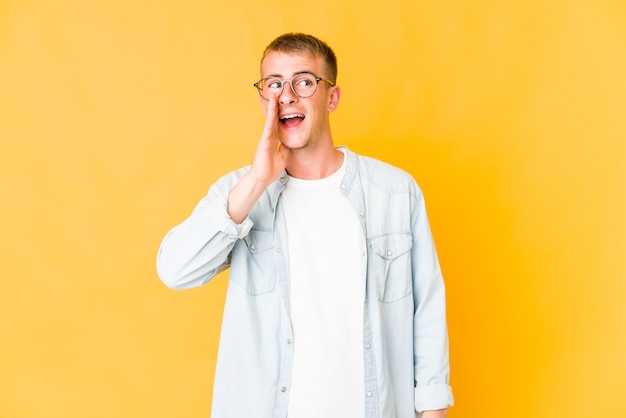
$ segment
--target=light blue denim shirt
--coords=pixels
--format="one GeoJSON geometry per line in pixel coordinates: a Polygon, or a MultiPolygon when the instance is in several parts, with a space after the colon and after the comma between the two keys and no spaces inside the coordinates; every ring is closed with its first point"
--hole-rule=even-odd
{"type": "MultiPolygon", "coordinates": [[[[347,158],[346,172],[340,187],[362,226],[367,249],[363,282],[366,297],[363,303],[363,341],[365,388],[365,418],[415,418],[415,411],[447,408],[454,403],[449,382],[449,363],[444,284],[420,189],[408,173],[377,160],[361,156],[345,149],[347,158]]],[[[229,217],[226,210],[228,192],[250,168],[246,167],[222,177],[199,203],[190,217],[170,231],[163,240],[157,258],[157,270],[164,283],[173,289],[184,289],[203,285],[220,272],[230,267],[229,285],[226,298],[214,386],[212,418],[266,417],[286,418],[289,398],[294,342],[290,318],[288,260],[285,226],[280,197],[288,178],[283,176],[268,188],[242,223],[238,226],[229,217]]]]}

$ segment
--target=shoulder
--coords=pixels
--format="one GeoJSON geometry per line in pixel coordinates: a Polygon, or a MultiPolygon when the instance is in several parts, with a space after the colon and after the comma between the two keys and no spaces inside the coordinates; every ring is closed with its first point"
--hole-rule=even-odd
{"type": "Polygon", "coordinates": [[[229,189],[233,187],[249,170],[251,166],[245,166],[230,172],[221,176],[214,184],[214,186],[218,186],[220,188],[225,188],[229,189]]]}
{"type": "Polygon", "coordinates": [[[382,189],[389,193],[408,192],[416,196],[421,196],[421,191],[417,183],[412,175],[403,169],[375,158],[357,154],[356,153],[357,169],[364,187],[370,186],[382,189]]]}
{"type": "MultiPolygon", "coordinates": [[[[250,170],[251,166],[249,165],[232,171],[219,178],[216,182],[212,184],[209,190],[209,195],[226,196],[235,186],[250,170]]],[[[272,182],[264,192],[263,195],[274,195],[282,190],[284,177],[284,176],[272,182]]]]}
{"type": "Polygon", "coordinates": [[[357,154],[357,160],[359,164],[359,169],[362,173],[383,175],[387,176],[391,176],[394,178],[409,180],[413,179],[409,173],[398,167],[378,159],[371,157],[357,154]]]}
{"type": "Polygon", "coordinates": [[[215,182],[210,185],[208,193],[208,196],[225,198],[230,191],[249,170],[251,166],[247,166],[232,171],[219,177],[215,182]]]}

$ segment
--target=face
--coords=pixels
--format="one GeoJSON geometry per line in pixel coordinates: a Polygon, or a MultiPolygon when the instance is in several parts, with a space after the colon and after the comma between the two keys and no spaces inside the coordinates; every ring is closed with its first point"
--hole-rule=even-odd
{"type": "MultiPolygon", "coordinates": [[[[292,150],[315,146],[327,141],[333,142],[330,135],[329,112],[334,111],[338,103],[340,92],[338,87],[333,87],[324,81],[320,81],[317,90],[311,97],[301,98],[294,94],[288,83],[284,83],[284,87],[278,101],[278,111],[280,139],[284,146],[292,150]]],[[[308,72],[320,77],[326,77],[323,59],[305,55],[296,55],[277,52],[272,52],[265,56],[261,66],[261,77],[273,76],[282,79],[290,79],[299,73],[308,72]]],[[[266,115],[269,102],[261,98],[262,111],[266,115]]]]}

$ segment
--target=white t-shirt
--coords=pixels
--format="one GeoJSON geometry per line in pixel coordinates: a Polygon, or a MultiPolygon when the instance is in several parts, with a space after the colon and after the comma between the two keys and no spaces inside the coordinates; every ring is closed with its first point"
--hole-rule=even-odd
{"type": "Polygon", "coordinates": [[[364,416],[363,316],[365,291],[363,259],[366,250],[362,230],[358,218],[350,204],[339,190],[345,170],[345,162],[335,174],[321,180],[303,180],[290,177],[282,196],[288,237],[290,310],[294,336],[294,360],[288,410],[288,418],[339,418],[364,416]]]}

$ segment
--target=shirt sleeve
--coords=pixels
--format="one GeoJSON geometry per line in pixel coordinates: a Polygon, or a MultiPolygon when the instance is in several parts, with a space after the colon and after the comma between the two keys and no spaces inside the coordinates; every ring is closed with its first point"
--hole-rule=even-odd
{"type": "Polygon", "coordinates": [[[236,224],[227,213],[227,197],[231,185],[225,181],[214,184],[210,189],[208,194],[198,204],[191,215],[179,225],[173,228],[165,237],[160,246],[157,257],[157,271],[162,281],[169,287],[176,289],[183,289],[200,286],[205,284],[218,273],[228,268],[230,264],[230,253],[237,240],[246,236],[254,224],[248,217],[240,224],[236,224]]]}
{"type": "Polygon", "coordinates": [[[412,258],[414,297],[414,347],[415,405],[416,411],[443,409],[453,405],[453,397],[451,388],[449,384],[449,355],[446,313],[445,287],[427,216],[423,197],[420,192],[413,213],[413,239],[412,258]]]}

